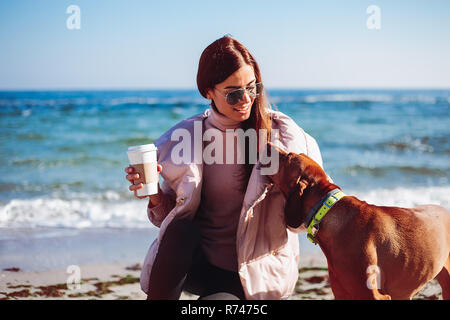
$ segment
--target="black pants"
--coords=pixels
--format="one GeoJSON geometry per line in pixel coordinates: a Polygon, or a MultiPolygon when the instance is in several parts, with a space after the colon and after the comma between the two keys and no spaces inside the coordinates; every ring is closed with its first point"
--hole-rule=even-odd
{"type": "Polygon", "coordinates": [[[192,221],[184,219],[179,219],[171,222],[167,228],[161,241],[158,252],[153,265],[150,277],[148,300],[179,300],[182,290],[184,290],[202,297],[214,295],[216,299],[245,299],[245,297],[238,273],[222,269],[208,263],[201,249],[200,243],[201,239],[200,232],[198,226],[192,221]],[[216,293],[223,293],[219,295],[216,293]]]}

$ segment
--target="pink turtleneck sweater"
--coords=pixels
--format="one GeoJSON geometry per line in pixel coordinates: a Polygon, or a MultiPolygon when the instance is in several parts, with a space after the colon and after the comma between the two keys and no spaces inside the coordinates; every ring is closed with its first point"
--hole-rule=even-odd
{"type": "MultiPolygon", "coordinates": [[[[227,270],[237,271],[236,233],[244,196],[243,185],[244,181],[239,180],[239,175],[244,170],[244,166],[233,161],[233,164],[226,164],[226,140],[225,135],[226,129],[235,129],[240,127],[240,122],[232,120],[218,113],[212,109],[211,115],[205,120],[205,130],[216,130],[217,136],[222,136],[223,146],[223,164],[214,163],[210,164],[204,163],[203,168],[202,197],[198,211],[195,218],[200,227],[202,239],[202,248],[209,262],[214,265],[227,270]]],[[[237,139],[234,139],[234,145],[229,147],[234,147],[234,154],[236,158],[238,148],[237,139]]],[[[206,149],[210,142],[205,142],[204,147],[206,149]]]]}
{"type": "MultiPolygon", "coordinates": [[[[205,130],[215,130],[217,136],[222,138],[223,154],[222,164],[218,163],[206,164],[204,158],[203,169],[202,196],[199,208],[196,214],[195,219],[200,227],[202,239],[202,247],[207,259],[211,264],[227,270],[237,271],[236,233],[244,196],[244,181],[237,176],[244,170],[244,165],[237,163],[238,139],[234,139],[234,145],[227,148],[234,148],[234,159],[233,164],[226,164],[226,130],[240,128],[240,123],[223,116],[212,109],[211,114],[205,121],[205,130]]],[[[163,216],[173,209],[175,203],[167,197],[163,197],[159,205],[152,207],[149,202],[149,208],[158,216],[163,216]]],[[[206,151],[210,142],[205,140],[204,145],[206,151]]]]}

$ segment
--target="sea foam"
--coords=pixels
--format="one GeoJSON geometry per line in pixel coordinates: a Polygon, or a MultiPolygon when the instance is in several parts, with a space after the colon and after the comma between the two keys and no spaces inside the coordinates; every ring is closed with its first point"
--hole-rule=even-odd
{"type": "Polygon", "coordinates": [[[152,226],[147,217],[147,200],[129,199],[120,199],[120,195],[115,192],[111,191],[110,192],[101,194],[87,194],[81,193],[75,196],[71,199],[55,198],[51,196],[47,196],[29,199],[13,199],[4,205],[0,205],[0,227],[24,228],[43,227],[68,228],[140,228],[147,228],[152,226]]]}
{"type": "MultiPolygon", "coordinates": [[[[113,191],[103,193],[80,193],[71,195],[71,198],[48,196],[30,199],[14,199],[5,204],[0,205],[0,227],[7,228],[22,228],[45,227],[82,229],[87,228],[150,228],[154,227],[148,219],[147,214],[147,207],[148,201],[131,198],[127,198],[113,191]]],[[[386,206],[412,207],[424,204],[438,204],[450,210],[450,186],[437,186],[433,187],[422,187],[412,188],[400,187],[389,189],[373,189],[368,191],[354,190],[342,190],[348,195],[352,195],[371,204],[386,206]]]]}

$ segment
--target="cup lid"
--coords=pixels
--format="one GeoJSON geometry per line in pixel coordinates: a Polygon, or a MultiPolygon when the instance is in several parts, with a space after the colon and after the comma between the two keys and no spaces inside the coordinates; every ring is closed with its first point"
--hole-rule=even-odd
{"type": "Polygon", "coordinates": [[[153,144],[146,144],[144,145],[132,146],[128,147],[128,152],[140,152],[155,151],[157,150],[156,146],[153,144]]]}

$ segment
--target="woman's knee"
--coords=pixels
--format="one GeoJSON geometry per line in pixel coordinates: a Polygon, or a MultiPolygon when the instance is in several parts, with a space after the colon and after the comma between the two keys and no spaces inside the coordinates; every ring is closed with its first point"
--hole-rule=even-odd
{"type": "Polygon", "coordinates": [[[200,232],[199,228],[193,221],[186,219],[179,219],[171,222],[168,226],[164,234],[163,239],[171,242],[183,247],[187,245],[196,246],[200,243],[200,232]]]}

